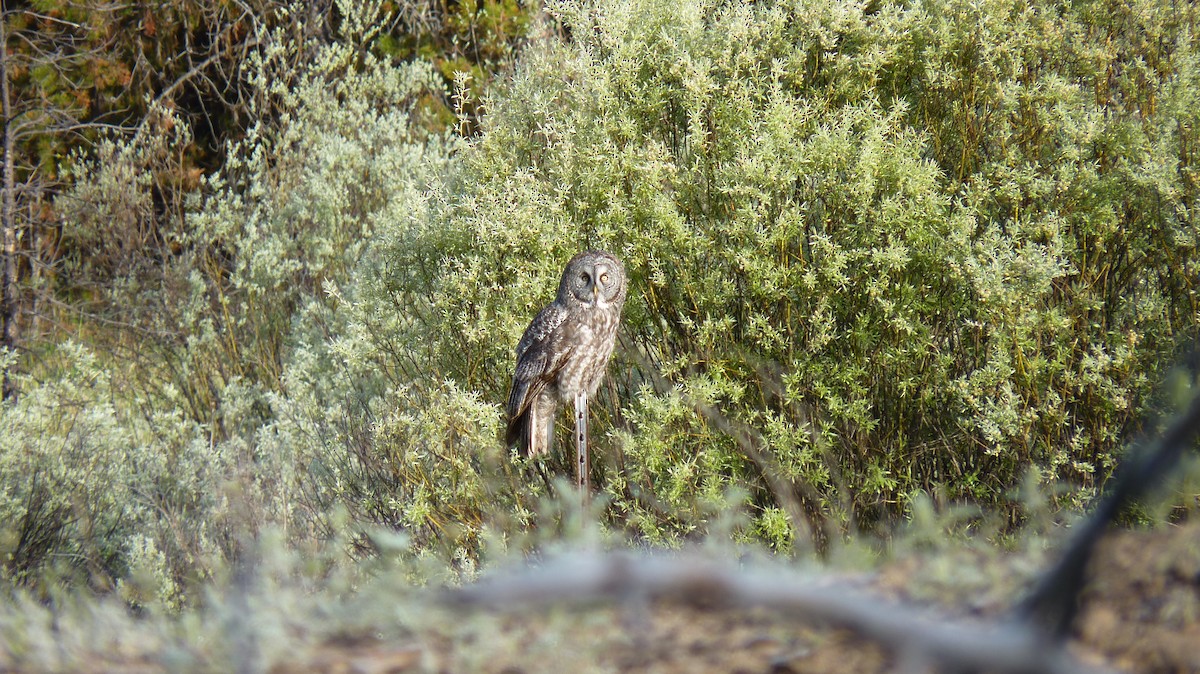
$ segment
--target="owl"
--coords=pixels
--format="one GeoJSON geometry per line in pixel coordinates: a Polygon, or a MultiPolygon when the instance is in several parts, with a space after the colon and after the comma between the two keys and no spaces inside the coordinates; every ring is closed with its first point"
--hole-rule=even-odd
{"type": "Polygon", "coordinates": [[[560,402],[572,401],[575,405],[577,440],[580,444],[581,482],[585,473],[587,403],[598,387],[613,349],[627,289],[627,278],[623,264],[611,254],[601,251],[586,251],[575,256],[567,264],[559,285],[556,299],[538,313],[524,333],[516,348],[517,361],[507,404],[508,421],[506,442],[528,457],[548,452],[552,443],[555,416],[560,402]]]}

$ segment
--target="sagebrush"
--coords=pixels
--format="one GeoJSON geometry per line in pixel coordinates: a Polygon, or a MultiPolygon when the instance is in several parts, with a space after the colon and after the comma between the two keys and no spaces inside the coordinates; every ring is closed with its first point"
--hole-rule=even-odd
{"type": "MultiPolygon", "coordinates": [[[[1077,505],[1095,491],[1156,401],[1151,391],[1197,331],[1194,295],[1200,79],[1194,6],[1163,1],[854,3],[802,1],[764,6],[720,2],[609,0],[593,4],[557,3],[523,29],[536,36],[487,94],[478,126],[429,124],[428,110],[454,110],[456,97],[427,60],[397,61],[378,28],[394,18],[386,6],[344,7],[344,28],[329,46],[270,38],[247,65],[258,123],[183,205],[159,257],[142,261],[111,285],[102,321],[78,317],[77,346],[47,345],[18,402],[5,408],[5,461],[56,480],[47,497],[25,482],[4,503],[6,521],[43,520],[49,547],[70,552],[71,567],[89,578],[121,578],[144,566],[162,578],[135,600],[179,603],[189,586],[242,554],[246,534],[277,525],[295,547],[347,534],[353,551],[395,554],[382,531],[404,530],[407,556],[440,558],[468,571],[491,550],[519,548],[562,523],[551,476],[567,474],[571,461],[523,462],[501,445],[502,411],[517,339],[536,310],[552,298],[563,262],[585,247],[607,248],[622,257],[632,281],[617,353],[592,411],[598,511],[607,526],[637,540],[671,545],[715,530],[790,550],[807,527],[866,526],[907,511],[917,493],[1006,507],[1030,467],[1077,505]],[[85,437],[98,445],[85,464],[57,466],[61,451],[23,452],[32,437],[53,448],[85,437]],[[69,384],[91,430],[69,425],[55,388],[69,384]],[[77,476],[86,467],[127,497],[94,499],[77,476]],[[98,375],[79,380],[77,362],[98,375]]],[[[160,110],[149,135],[106,145],[79,172],[65,233],[81,242],[112,242],[111,229],[154,209],[152,172],[186,141],[187,125],[160,110]]],[[[45,568],[46,556],[5,566],[11,578],[45,568]]]]}

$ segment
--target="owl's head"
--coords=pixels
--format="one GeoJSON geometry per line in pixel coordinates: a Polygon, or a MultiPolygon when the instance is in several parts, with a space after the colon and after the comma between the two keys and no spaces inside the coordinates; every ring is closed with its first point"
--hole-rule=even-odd
{"type": "Polygon", "coordinates": [[[619,309],[624,302],[627,288],[627,281],[623,264],[612,254],[602,251],[592,251],[580,252],[568,262],[561,281],[558,294],[559,300],[577,302],[587,306],[606,308],[614,305],[619,309]]]}

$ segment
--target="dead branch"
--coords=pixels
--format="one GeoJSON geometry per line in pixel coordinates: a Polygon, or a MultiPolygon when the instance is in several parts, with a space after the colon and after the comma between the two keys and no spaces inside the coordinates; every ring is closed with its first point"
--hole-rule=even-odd
{"type": "Polygon", "coordinates": [[[695,556],[637,555],[626,553],[583,553],[554,559],[535,568],[493,576],[466,587],[447,591],[446,600],[457,606],[528,607],[550,604],[661,600],[708,608],[764,607],[792,614],[801,619],[844,628],[876,642],[898,655],[897,660],[919,672],[929,668],[957,672],[985,671],[1030,674],[1062,674],[1100,671],[1080,664],[1053,639],[1029,624],[971,622],[958,617],[939,616],[927,609],[875,597],[843,584],[819,580],[777,567],[748,568],[695,556]]]}

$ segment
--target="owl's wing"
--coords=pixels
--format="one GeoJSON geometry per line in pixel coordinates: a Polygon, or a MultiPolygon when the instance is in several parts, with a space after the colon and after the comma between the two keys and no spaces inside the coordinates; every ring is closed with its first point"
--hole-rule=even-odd
{"type": "Polygon", "coordinates": [[[516,444],[521,436],[521,424],[527,423],[529,408],[556,375],[569,354],[564,350],[565,344],[559,339],[561,328],[569,312],[555,303],[542,309],[527,328],[516,349],[517,361],[507,406],[509,422],[506,440],[509,445],[516,444]]]}
{"type": "Polygon", "coordinates": [[[527,328],[516,348],[517,362],[509,397],[508,410],[510,419],[520,415],[553,377],[561,366],[563,354],[555,352],[561,345],[556,335],[569,314],[566,309],[556,304],[551,304],[541,310],[527,328]]]}
{"type": "Polygon", "coordinates": [[[515,350],[519,364],[531,347],[538,345],[544,345],[552,341],[553,336],[567,319],[569,312],[566,308],[557,303],[553,303],[540,310],[525,331],[515,350]]]}

